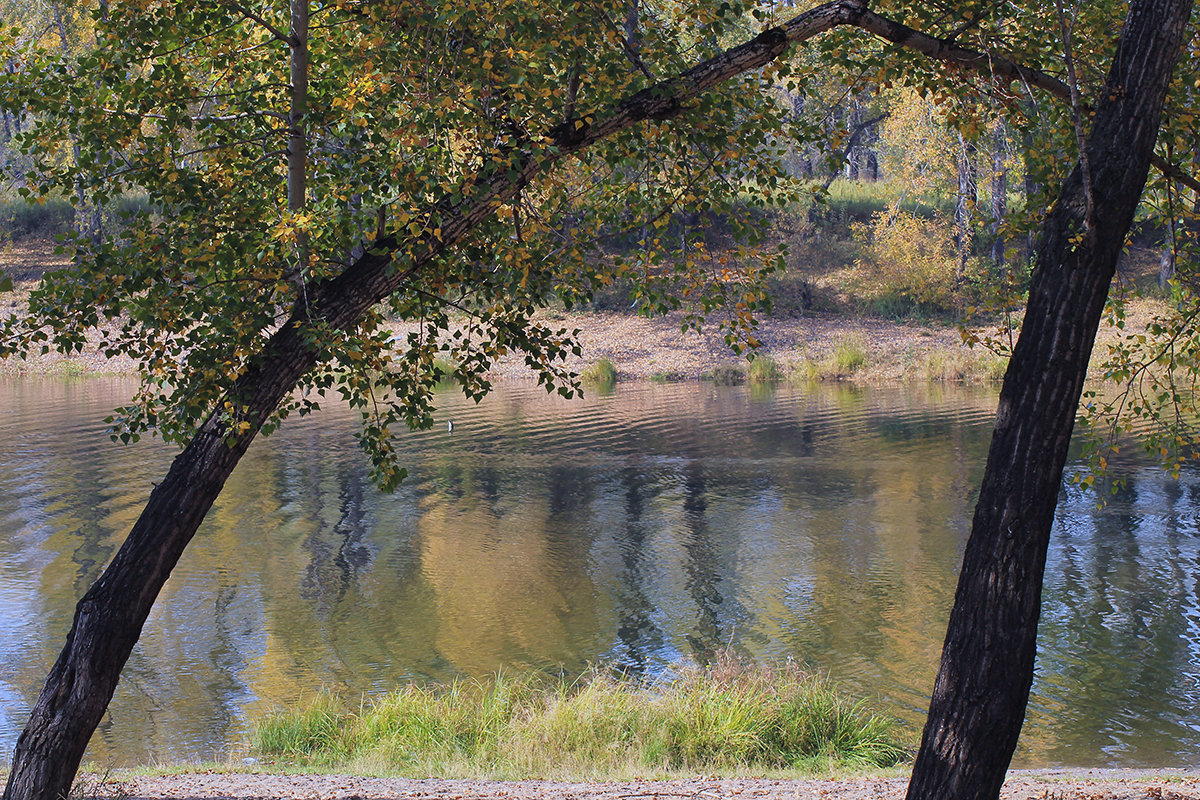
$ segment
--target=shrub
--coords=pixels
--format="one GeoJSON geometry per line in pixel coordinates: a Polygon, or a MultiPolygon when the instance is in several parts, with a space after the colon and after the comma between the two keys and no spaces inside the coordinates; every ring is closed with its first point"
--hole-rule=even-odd
{"type": "Polygon", "coordinates": [[[709,372],[702,375],[702,380],[709,381],[717,385],[723,385],[728,386],[739,385],[745,382],[746,378],[746,373],[741,366],[734,365],[722,365],[714,368],[709,372]]]}
{"type": "Polygon", "coordinates": [[[73,220],[73,208],[66,200],[49,200],[40,204],[31,204],[21,200],[0,203],[0,230],[7,236],[17,240],[28,237],[51,237],[69,231],[73,220]]]}
{"type": "Polygon", "coordinates": [[[861,292],[876,313],[897,317],[926,312],[941,313],[953,311],[963,303],[962,291],[974,278],[979,270],[978,262],[972,259],[962,271],[953,244],[952,224],[948,218],[940,214],[925,218],[903,210],[875,213],[870,224],[854,226],[856,235],[863,243],[863,254],[856,265],[861,292]]]}

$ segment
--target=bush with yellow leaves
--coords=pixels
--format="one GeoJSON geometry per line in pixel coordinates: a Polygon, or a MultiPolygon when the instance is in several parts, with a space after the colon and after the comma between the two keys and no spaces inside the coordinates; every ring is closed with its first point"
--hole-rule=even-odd
{"type": "Polygon", "coordinates": [[[894,208],[875,214],[869,224],[855,226],[855,234],[862,244],[862,254],[856,263],[856,292],[868,301],[874,311],[891,316],[932,313],[943,314],[960,310],[964,302],[964,292],[978,274],[979,266],[975,259],[970,259],[965,266],[960,264],[953,242],[953,227],[949,218],[936,212],[929,217],[894,208]]]}

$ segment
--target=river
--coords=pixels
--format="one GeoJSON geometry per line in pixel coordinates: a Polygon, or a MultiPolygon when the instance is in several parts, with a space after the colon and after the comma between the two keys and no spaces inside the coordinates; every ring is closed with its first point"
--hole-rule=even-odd
{"type": "MultiPolygon", "coordinates": [[[[253,717],[326,688],[370,696],[415,681],[487,676],[501,669],[575,675],[600,664],[655,678],[724,647],[762,661],[798,660],[919,731],[985,455],[995,397],[988,391],[947,387],[762,389],[691,384],[620,384],[614,391],[568,402],[529,384],[505,384],[478,406],[451,391],[440,394],[438,424],[397,441],[410,478],[391,496],[373,489],[354,439],[355,413],[335,403],[253,445],[163,592],[87,758],[115,765],[219,757],[243,739],[253,717]]],[[[1157,766],[1192,764],[1200,743],[1200,477],[1187,471],[1177,480],[1127,455],[1112,468],[1125,485],[1104,507],[1068,482],[1062,493],[1047,571],[1038,673],[1017,764],[1157,766]]],[[[38,688],[64,639],[75,602],[112,555],[173,453],[157,440],[124,447],[108,442],[101,419],[133,389],[122,379],[54,380],[0,380],[0,744],[7,759],[38,688]]]]}

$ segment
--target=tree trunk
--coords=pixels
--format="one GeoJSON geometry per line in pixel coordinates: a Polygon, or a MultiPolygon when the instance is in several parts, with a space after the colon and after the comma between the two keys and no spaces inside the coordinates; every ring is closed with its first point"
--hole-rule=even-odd
{"type": "Polygon", "coordinates": [[[1036,266],[1024,323],[1003,384],[989,455],[921,745],[908,789],[909,800],[997,799],[1020,732],[1032,680],[1043,571],[1052,521],[1082,386],[1099,321],[1123,242],[1145,183],[1166,91],[1191,7],[1191,0],[1134,0],[1086,146],[1094,186],[1084,187],[1078,166],[1068,178],[1039,235],[1036,266]]]}
{"type": "Polygon", "coordinates": [[[704,62],[674,78],[648,88],[611,107],[594,122],[572,119],[546,133],[547,142],[513,155],[500,167],[485,164],[477,179],[432,205],[426,218],[426,230],[440,229],[438,237],[426,234],[404,240],[381,239],[336,278],[305,287],[306,301],[267,343],[226,397],[236,411],[233,420],[223,418],[224,405],[206,420],[156,488],[117,555],[77,605],[71,631],[18,740],[2,800],[60,800],[67,797],[86,746],[113,695],[120,675],[158,594],[228,478],[262,424],[318,358],[304,334],[310,324],[337,330],[351,329],[371,307],[399,289],[414,272],[430,267],[444,251],[461,243],[501,203],[513,197],[540,172],[573,153],[649,119],[666,119],[678,114],[687,101],[737,74],[764,66],[784,54],[792,45],[838,25],[857,23],[865,8],[854,0],[843,0],[820,6],[704,62]],[[236,424],[245,421],[250,427],[241,433],[236,424]]]}
{"type": "Polygon", "coordinates": [[[955,244],[958,261],[957,265],[956,280],[960,281],[965,277],[966,268],[972,249],[973,238],[972,222],[978,199],[978,188],[976,160],[977,148],[975,142],[965,139],[960,132],[958,136],[956,205],[954,214],[955,244]]]}
{"type": "Polygon", "coordinates": [[[1008,180],[1005,158],[1007,149],[1007,133],[1004,117],[997,120],[993,133],[992,152],[992,171],[990,184],[992,227],[991,261],[997,269],[1003,269],[1006,260],[1003,227],[1004,218],[1007,214],[1007,202],[1008,180]]]}

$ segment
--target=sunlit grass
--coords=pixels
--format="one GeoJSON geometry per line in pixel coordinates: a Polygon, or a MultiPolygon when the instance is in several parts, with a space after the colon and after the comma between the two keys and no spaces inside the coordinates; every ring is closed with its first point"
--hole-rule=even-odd
{"type": "Polygon", "coordinates": [[[616,382],[618,374],[615,365],[608,358],[601,358],[586,367],[580,374],[580,379],[585,383],[592,384],[599,387],[610,386],[616,382]]]}
{"type": "Polygon", "coordinates": [[[611,780],[628,778],[737,772],[764,774],[827,772],[835,769],[888,767],[907,757],[894,722],[841,695],[826,682],[790,666],[777,669],[752,667],[724,658],[711,669],[689,669],[670,683],[645,685],[602,672],[576,684],[499,676],[485,683],[462,681],[436,688],[411,685],[353,710],[326,693],[300,706],[268,716],[257,725],[252,746],[259,754],[293,764],[380,774],[501,779],[536,778],[611,780]]]}
{"type": "Polygon", "coordinates": [[[760,352],[749,364],[747,375],[749,382],[753,384],[767,384],[777,382],[781,377],[781,371],[779,366],[773,358],[760,352]]]}

